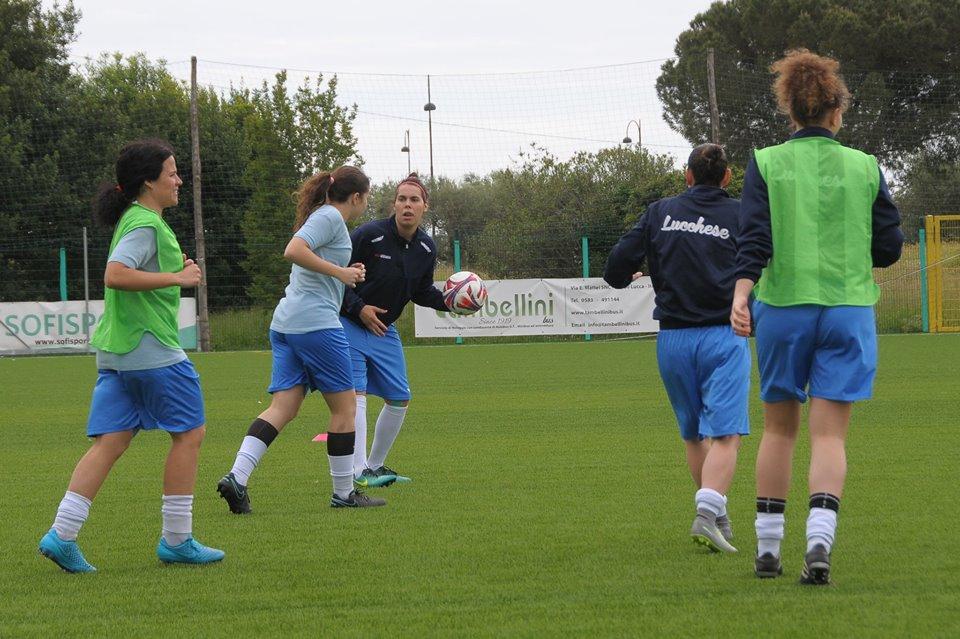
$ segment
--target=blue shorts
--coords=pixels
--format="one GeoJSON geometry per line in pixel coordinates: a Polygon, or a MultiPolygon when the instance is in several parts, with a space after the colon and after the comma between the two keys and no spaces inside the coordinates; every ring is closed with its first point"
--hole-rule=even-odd
{"type": "Polygon", "coordinates": [[[411,397],[404,354],[400,337],[395,327],[391,324],[383,337],[378,336],[347,318],[342,318],[345,333],[349,342],[354,386],[358,392],[365,392],[391,401],[409,401],[411,397]]]}
{"type": "Polygon", "coordinates": [[[657,337],[657,359],[661,377],[677,419],[682,439],[690,441],[724,436],[749,434],[748,408],[751,362],[747,339],[735,335],[729,325],[660,330],[657,337]]]}
{"type": "Polygon", "coordinates": [[[159,429],[176,433],[189,431],[205,424],[205,412],[199,377],[191,361],[186,360],[161,368],[128,371],[101,369],[93,392],[87,427],[87,436],[91,437],[111,433],[141,429],[148,430],[159,429]]]}
{"type": "Polygon", "coordinates": [[[877,365],[877,340],[873,306],[834,306],[806,305],[778,307],[756,301],[753,306],[753,315],[756,327],[756,343],[761,385],[761,399],[766,402],[794,400],[805,402],[808,396],[843,402],[850,402],[870,398],[877,365]]]}
{"type": "Polygon", "coordinates": [[[318,390],[324,393],[334,393],[353,389],[349,351],[349,345],[341,328],[319,330],[301,334],[286,334],[271,330],[269,335],[272,349],[272,375],[268,392],[272,393],[293,388],[302,385],[307,386],[310,391],[318,390]]]}

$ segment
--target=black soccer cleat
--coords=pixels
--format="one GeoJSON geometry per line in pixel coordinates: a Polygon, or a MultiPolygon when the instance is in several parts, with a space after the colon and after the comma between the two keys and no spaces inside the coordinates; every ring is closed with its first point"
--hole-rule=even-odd
{"type": "Polygon", "coordinates": [[[800,578],[800,583],[806,585],[826,585],[830,584],[830,554],[823,545],[817,544],[805,555],[804,566],[800,578]]]}
{"type": "Polygon", "coordinates": [[[768,552],[756,557],[755,562],[755,575],[759,578],[775,578],[783,575],[783,569],[780,557],[776,556],[768,552]]]}
{"type": "Polygon", "coordinates": [[[246,487],[239,484],[232,472],[224,476],[217,484],[217,491],[220,495],[227,503],[231,512],[237,514],[249,514],[252,510],[250,504],[249,495],[246,487]]]}

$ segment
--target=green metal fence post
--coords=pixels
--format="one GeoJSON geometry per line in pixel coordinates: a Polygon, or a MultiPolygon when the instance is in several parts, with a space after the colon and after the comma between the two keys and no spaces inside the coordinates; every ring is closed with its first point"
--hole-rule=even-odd
{"type": "Polygon", "coordinates": [[[919,274],[920,278],[921,310],[921,326],[922,332],[929,333],[929,303],[927,283],[926,244],[925,229],[919,229],[919,256],[920,270],[919,274]]]}
{"type": "MultiPolygon", "coordinates": [[[[461,269],[461,249],[459,240],[454,240],[453,244],[454,254],[454,268],[455,272],[459,272],[461,269]]],[[[463,344],[463,338],[459,336],[455,339],[455,344],[463,344]]]]}
{"type": "MultiPolygon", "coordinates": [[[[589,256],[589,243],[588,236],[582,236],[581,240],[582,260],[582,275],[585,279],[590,277],[589,256]]],[[[589,333],[584,335],[585,341],[591,341],[592,337],[589,333]]]]}
{"type": "Polygon", "coordinates": [[[59,253],[59,284],[61,301],[67,301],[68,297],[67,292],[67,278],[66,255],[65,248],[60,246],[59,253]]]}

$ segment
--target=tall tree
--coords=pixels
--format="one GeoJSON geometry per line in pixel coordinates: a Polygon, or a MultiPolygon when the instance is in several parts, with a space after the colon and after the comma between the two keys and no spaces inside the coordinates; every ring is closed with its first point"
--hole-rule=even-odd
{"type": "Polygon", "coordinates": [[[59,158],[65,146],[75,140],[76,114],[72,108],[77,82],[70,72],[66,48],[73,40],[79,15],[71,3],[44,10],[39,0],[0,0],[0,299],[15,299],[27,289],[34,298],[56,298],[57,241],[48,234],[52,215],[75,204],[75,195],[61,177],[59,158]]]}
{"type": "Polygon", "coordinates": [[[960,0],[734,0],[714,3],[691,21],[689,28],[677,37],[674,58],[663,64],[657,86],[668,124],[694,144],[710,138],[710,125],[706,62],[708,48],[715,48],[720,137],[736,160],[744,163],[751,149],[782,141],[788,132],[787,119],[776,115],[768,66],[788,49],[803,47],[838,59],[854,97],[840,137],[846,143],[877,155],[887,167],[900,168],[918,150],[937,150],[945,141],[960,139],[960,40],[955,36],[960,29],[960,0]]]}
{"type": "Polygon", "coordinates": [[[246,271],[252,275],[248,292],[254,304],[273,305],[282,294],[290,266],[282,258],[283,249],[290,236],[295,212],[294,194],[302,180],[322,170],[332,170],[343,164],[362,165],[352,128],[357,106],[345,107],[337,104],[337,80],[335,76],[325,83],[320,75],[312,83],[309,78],[291,95],[287,88],[285,72],[280,72],[271,87],[265,83],[255,91],[235,91],[232,100],[245,111],[244,128],[251,155],[242,180],[250,192],[250,198],[243,216],[244,245],[246,256],[243,263],[246,271]]]}

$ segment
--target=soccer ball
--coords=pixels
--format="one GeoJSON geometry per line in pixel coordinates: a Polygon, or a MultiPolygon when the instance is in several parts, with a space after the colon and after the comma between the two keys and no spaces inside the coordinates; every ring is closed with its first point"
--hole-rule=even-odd
{"type": "Polygon", "coordinates": [[[470,315],[481,309],[487,298],[487,290],[485,284],[479,276],[469,271],[462,271],[453,274],[447,280],[443,289],[444,302],[451,312],[463,315],[470,315]]]}

